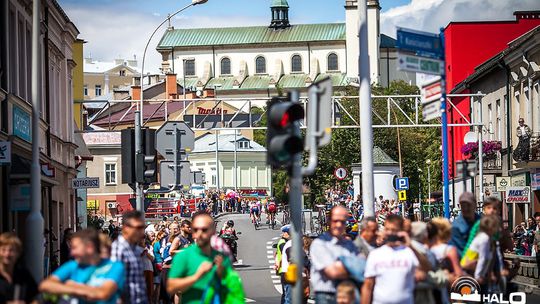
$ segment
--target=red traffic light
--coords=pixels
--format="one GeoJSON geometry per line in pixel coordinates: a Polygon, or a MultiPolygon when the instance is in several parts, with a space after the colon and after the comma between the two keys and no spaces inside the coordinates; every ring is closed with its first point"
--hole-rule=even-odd
{"type": "Polygon", "coordinates": [[[304,118],[304,109],[300,104],[291,102],[283,102],[272,105],[269,110],[269,123],[276,127],[280,128],[284,128],[286,127],[295,121],[300,120],[304,118]]]}

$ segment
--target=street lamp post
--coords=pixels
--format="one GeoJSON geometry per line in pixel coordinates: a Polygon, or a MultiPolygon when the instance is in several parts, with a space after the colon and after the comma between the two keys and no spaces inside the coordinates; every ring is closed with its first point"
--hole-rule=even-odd
{"type": "MultiPolygon", "coordinates": [[[[215,150],[216,170],[216,190],[219,194],[220,188],[220,180],[219,159],[219,132],[220,131],[216,130],[215,137],[216,142],[215,146],[215,150]]],[[[214,97],[216,101],[216,106],[217,104],[217,100],[218,96],[217,95],[217,90],[223,85],[219,84],[215,84],[214,87],[214,97]]]]}
{"type": "Polygon", "coordinates": [[[429,158],[427,161],[426,159],[428,178],[427,176],[428,182],[427,180],[428,186],[428,208],[429,208],[428,212],[430,219],[431,217],[431,182],[430,169],[431,161],[429,158]]]}
{"type": "MultiPolygon", "coordinates": [[[[145,58],[148,47],[153,37],[160,28],[173,17],[178,14],[193,6],[205,3],[209,0],[192,0],[190,4],[178,10],[174,13],[170,15],[158,25],[152,33],[146,44],[143,54],[140,78],[140,99],[137,104],[134,118],[135,132],[135,160],[138,155],[142,153],[142,134],[141,130],[144,123],[143,109],[144,91],[144,76],[145,58]]],[[[136,182],[136,209],[144,213],[143,186],[138,182],[136,182]]],[[[137,172],[139,164],[135,161],[135,169],[137,172]]]]}

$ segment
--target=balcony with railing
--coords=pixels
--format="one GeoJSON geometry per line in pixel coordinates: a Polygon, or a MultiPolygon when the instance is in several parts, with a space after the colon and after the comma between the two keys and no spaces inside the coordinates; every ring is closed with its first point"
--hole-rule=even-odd
{"type": "Polygon", "coordinates": [[[502,155],[500,151],[496,151],[488,155],[484,155],[483,164],[483,169],[486,170],[502,170],[502,155]]]}
{"type": "Polygon", "coordinates": [[[514,150],[512,155],[515,162],[518,167],[527,167],[527,164],[533,162],[540,162],[540,132],[532,132],[530,139],[522,140],[514,150]]]}

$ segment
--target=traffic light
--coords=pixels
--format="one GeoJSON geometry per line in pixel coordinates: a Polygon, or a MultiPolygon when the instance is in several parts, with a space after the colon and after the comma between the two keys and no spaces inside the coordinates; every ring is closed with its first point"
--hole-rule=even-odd
{"type": "Polygon", "coordinates": [[[267,116],[267,163],[274,168],[287,167],[291,167],[294,155],[303,151],[304,144],[300,133],[299,126],[294,123],[304,118],[304,109],[299,103],[293,102],[283,98],[275,97],[268,103],[267,116]]]}
{"type": "Polygon", "coordinates": [[[122,171],[121,175],[122,179],[122,183],[132,185],[134,185],[136,181],[135,164],[135,155],[134,134],[134,130],[135,129],[131,128],[121,130],[121,147],[122,145],[121,154],[121,167],[122,171]]]}
{"type": "Polygon", "coordinates": [[[137,164],[136,169],[136,181],[143,184],[149,184],[157,182],[157,152],[155,148],[155,137],[156,133],[154,129],[142,129],[142,153],[136,155],[136,160],[137,164]]]}

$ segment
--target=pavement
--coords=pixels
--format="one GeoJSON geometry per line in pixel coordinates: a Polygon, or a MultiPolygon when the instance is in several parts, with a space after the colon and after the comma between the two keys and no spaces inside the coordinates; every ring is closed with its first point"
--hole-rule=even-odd
{"type": "Polygon", "coordinates": [[[272,304],[279,303],[281,298],[279,279],[273,270],[273,256],[274,250],[271,245],[277,242],[280,236],[280,229],[281,225],[277,224],[274,230],[265,224],[266,218],[263,214],[262,225],[256,230],[250,220],[249,214],[225,214],[216,219],[219,230],[225,221],[232,219],[235,223],[236,232],[240,232],[238,243],[238,258],[239,262],[235,266],[243,281],[244,288],[246,295],[246,303],[263,303],[272,304]]]}

